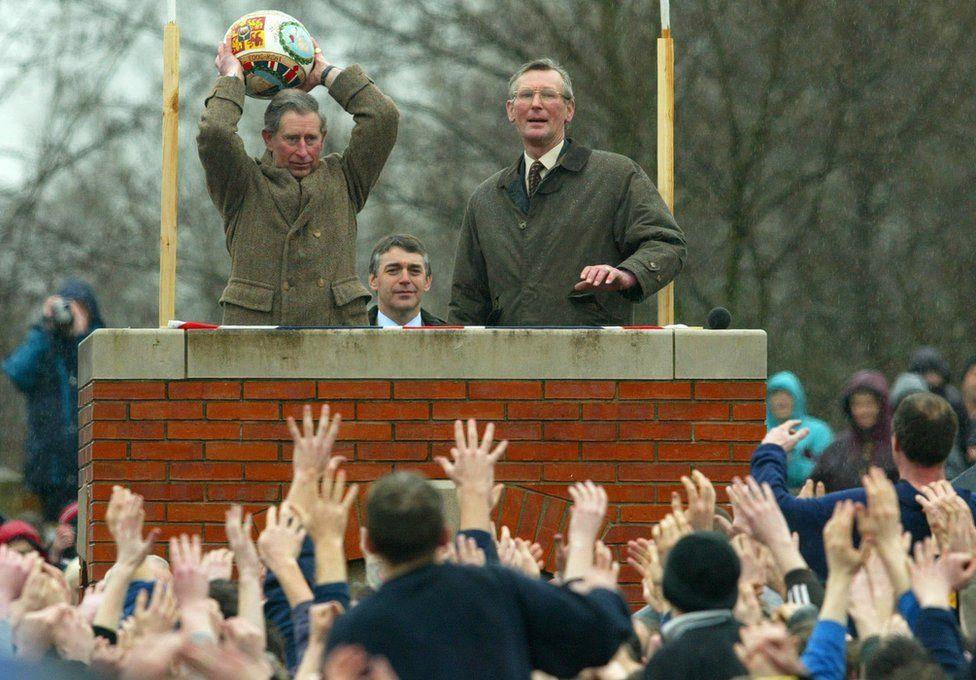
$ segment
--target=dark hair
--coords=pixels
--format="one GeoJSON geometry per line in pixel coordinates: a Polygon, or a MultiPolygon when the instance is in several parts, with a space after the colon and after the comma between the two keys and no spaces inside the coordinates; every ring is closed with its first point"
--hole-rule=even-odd
{"type": "Polygon", "coordinates": [[[215,600],[219,605],[223,618],[227,619],[238,615],[238,585],[235,581],[224,579],[216,579],[209,582],[209,597],[215,600]]]}
{"type": "Polygon", "coordinates": [[[425,478],[413,472],[395,472],[381,478],[372,484],[368,497],[366,525],[374,550],[392,565],[402,564],[433,553],[440,544],[445,527],[442,497],[425,478]]]}
{"type": "Polygon", "coordinates": [[[279,92],[274,96],[266,109],[264,116],[264,129],[273,135],[279,130],[281,119],[286,112],[294,112],[301,115],[313,113],[319,117],[320,123],[320,132],[325,135],[327,128],[326,121],[319,111],[318,102],[306,92],[292,88],[287,88],[279,92]]]}
{"type": "Polygon", "coordinates": [[[923,646],[913,639],[901,636],[893,636],[882,641],[875,652],[865,664],[865,677],[869,680],[917,680],[923,678],[927,680],[934,680],[947,677],[938,664],[934,662],[923,646]]]}
{"type": "Polygon", "coordinates": [[[957,435],[958,419],[950,404],[940,396],[930,393],[917,393],[908,396],[900,403],[894,415],[893,431],[900,449],[909,460],[924,467],[932,467],[945,462],[949,455],[957,435]]]}
{"type": "Polygon", "coordinates": [[[426,276],[430,277],[432,272],[428,253],[421,241],[412,235],[406,234],[394,234],[385,237],[378,242],[371,253],[369,264],[369,274],[376,277],[379,272],[379,263],[381,256],[393,248],[397,247],[407,252],[422,255],[426,276]]]}

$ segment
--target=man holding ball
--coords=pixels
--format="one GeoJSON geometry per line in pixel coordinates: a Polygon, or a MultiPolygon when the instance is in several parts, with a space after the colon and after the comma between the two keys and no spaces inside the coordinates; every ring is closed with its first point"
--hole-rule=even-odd
{"type": "Polygon", "coordinates": [[[371,295],[355,275],[356,215],[363,207],[396,141],[399,114],[395,104],[376,87],[358,64],[342,70],[326,60],[316,45],[312,69],[300,88],[286,89],[275,95],[265,111],[262,135],[266,150],[262,158],[250,159],[236,128],[246,100],[243,66],[232,52],[229,40],[219,45],[215,63],[220,76],[205,104],[197,139],[199,154],[206,173],[208,190],[223,219],[227,246],[232,262],[230,279],[220,299],[224,325],[367,326],[366,304],[371,295]],[[328,127],[310,91],[320,85],[328,89],[332,98],[355,118],[355,126],[346,150],[320,157],[328,127]]]}

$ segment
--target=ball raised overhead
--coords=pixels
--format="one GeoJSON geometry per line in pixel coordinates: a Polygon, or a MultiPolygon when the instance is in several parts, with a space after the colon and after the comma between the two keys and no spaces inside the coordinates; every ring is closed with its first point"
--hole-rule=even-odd
{"type": "Polygon", "coordinates": [[[302,86],[312,68],[315,56],[313,39],[307,29],[294,17],[276,10],[262,10],[244,15],[232,24],[225,35],[230,39],[232,52],[242,64],[247,95],[261,99],[269,99],[282,89],[302,86]]]}

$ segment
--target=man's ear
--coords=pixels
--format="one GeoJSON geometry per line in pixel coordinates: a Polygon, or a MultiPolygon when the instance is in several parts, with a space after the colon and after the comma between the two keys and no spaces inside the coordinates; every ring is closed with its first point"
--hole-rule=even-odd
{"type": "Polygon", "coordinates": [[[271,140],[273,136],[271,132],[267,129],[263,129],[261,134],[266,146],[269,151],[271,150],[271,140]]]}
{"type": "Polygon", "coordinates": [[[432,283],[432,278],[429,274],[425,279],[424,292],[428,292],[430,290],[432,283]]]}
{"type": "Polygon", "coordinates": [[[572,120],[574,116],[575,112],[575,100],[570,100],[572,101],[567,102],[567,111],[566,124],[569,124],[572,120]]]}
{"type": "Polygon", "coordinates": [[[513,123],[515,122],[515,106],[513,100],[506,100],[506,109],[508,120],[513,123]]]}
{"type": "Polygon", "coordinates": [[[368,284],[371,290],[378,291],[378,278],[376,275],[370,274],[368,280],[368,284]]]}

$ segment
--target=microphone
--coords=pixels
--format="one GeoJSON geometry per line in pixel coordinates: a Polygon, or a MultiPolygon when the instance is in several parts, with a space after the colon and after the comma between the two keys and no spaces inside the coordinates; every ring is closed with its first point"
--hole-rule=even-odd
{"type": "Polygon", "coordinates": [[[725,307],[717,307],[708,312],[707,323],[708,329],[715,330],[728,329],[731,324],[731,314],[725,307]]]}

